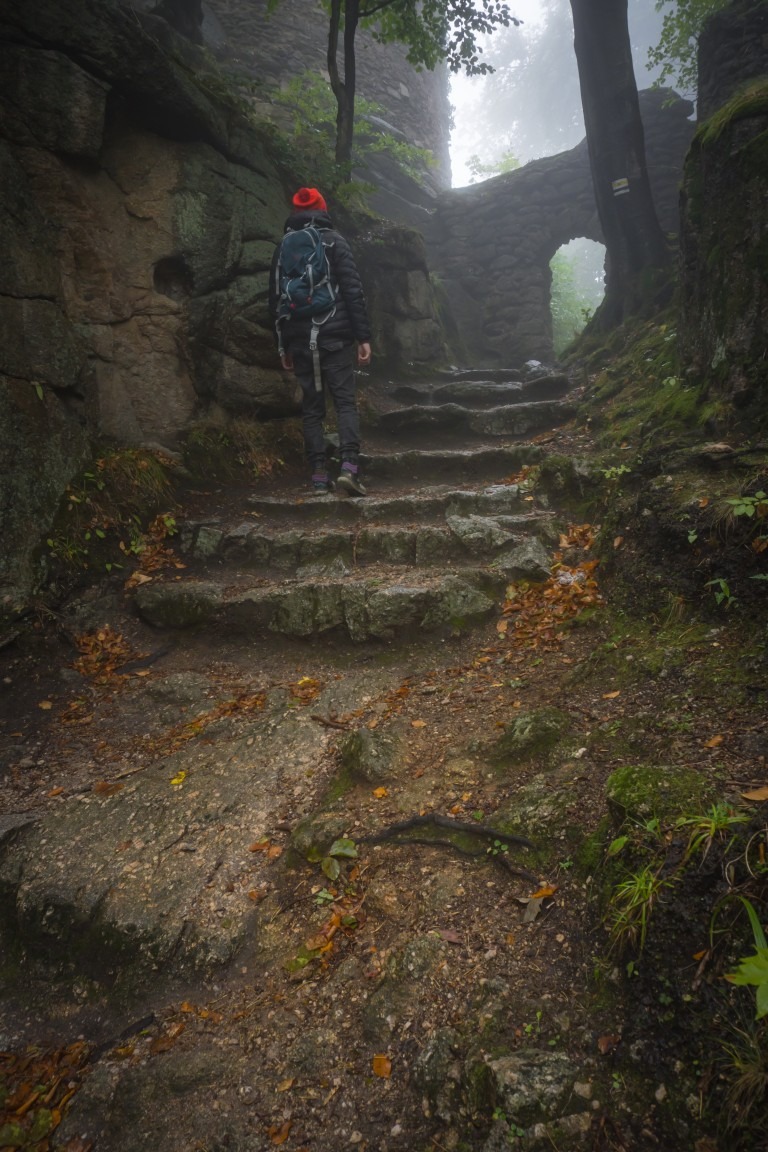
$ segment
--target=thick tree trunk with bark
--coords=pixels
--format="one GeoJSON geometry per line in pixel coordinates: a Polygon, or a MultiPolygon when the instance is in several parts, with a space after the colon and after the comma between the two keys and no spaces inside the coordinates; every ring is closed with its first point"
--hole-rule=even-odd
{"type": "Polygon", "coordinates": [[[644,137],[632,60],[627,18],[627,0],[571,0],[574,25],[574,43],[579,73],[583,110],[596,202],[607,250],[606,298],[597,315],[601,328],[619,323],[639,300],[646,273],[670,263],[669,249],[657,219],[646,168],[644,137]]]}

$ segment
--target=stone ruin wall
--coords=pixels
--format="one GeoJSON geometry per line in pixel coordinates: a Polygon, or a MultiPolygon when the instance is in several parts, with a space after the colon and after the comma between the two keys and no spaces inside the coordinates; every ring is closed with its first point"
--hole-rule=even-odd
{"type": "Polygon", "coordinates": [[[699,112],[703,125],[686,157],[681,204],[680,355],[708,391],[764,419],[768,374],[768,198],[765,193],[768,181],[768,3],[751,0],[737,0],[708,20],[699,41],[699,73],[703,80],[699,112]],[[754,81],[760,85],[761,95],[750,104],[738,100],[738,90],[754,81]],[[718,132],[706,134],[706,121],[717,112],[718,132]],[[729,112],[723,108],[733,99],[729,112]]]}
{"type": "MultiPolygon", "coordinates": [[[[206,42],[223,62],[255,79],[265,88],[278,87],[287,80],[310,69],[327,76],[326,58],[328,17],[318,0],[284,0],[273,14],[267,14],[267,0],[206,0],[203,32],[206,42]]],[[[365,30],[358,30],[356,39],[357,89],[360,95],[378,103],[385,109],[384,118],[405,135],[409,143],[432,151],[436,163],[426,178],[437,190],[450,187],[450,110],[446,69],[418,72],[409,64],[403,46],[378,44],[365,30]]]]}
{"type": "MultiPolygon", "coordinates": [[[[531,162],[517,170],[473,186],[443,192],[427,235],[430,266],[445,286],[458,337],[456,356],[477,366],[516,365],[530,358],[551,362],[554,358],[552,339],[550,261],[562,245],[581,237],[603,242],[595,204],[586,140],[567,152],[531,162]]],[[[677,233],[679,185],[683,163],[695,126],[689,118],[693,106],[668,91],[651,90],[640,93],[650,181],[663,230],[677,233]]]]}

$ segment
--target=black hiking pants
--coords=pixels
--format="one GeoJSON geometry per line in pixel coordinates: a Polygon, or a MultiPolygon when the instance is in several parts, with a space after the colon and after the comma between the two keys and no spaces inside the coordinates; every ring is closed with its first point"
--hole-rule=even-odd
{"type": "Polygon", "coordinates": [[[305,451],[314,473],[324,473],[326,468],[326,445],[323,425],[326,414],[326,389],[330,396],[336,412],[341,460],[357,465],[360,446],[359,417],[356,403],[354,366],[355,346],[351,344],[331,349],[319,349],[323,389],[318,391],[315,384],[312,355],[308,350],[291,348],[295,374],[302,388],[302,408],[305,451]]]}

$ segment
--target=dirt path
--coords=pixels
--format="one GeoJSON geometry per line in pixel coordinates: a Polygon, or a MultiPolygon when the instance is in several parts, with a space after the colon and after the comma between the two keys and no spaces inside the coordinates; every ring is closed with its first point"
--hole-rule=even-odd
{"type": "Polygon", "coordinates": [[[628,1026],[609,962],[601,994],[594,981],[607,941],[594,909],[590,837],[606,820],[605,780],[632,752],[615,741],[628,717],[640,717],[646,741],[667,741],[664,686],[650,677],[628,682],[619,663],[595,676],[595,650],[607,640],[601,625],[561,629],[599,606],[586,527],[574,530],[530,472],[547,452],[583,452],[585,439],[555,424],[558,388],[551,378],[518,390],[514,373],[507,383],[457,379],[448,394],[414,388],[384,415],[400,432],[374,434],[366,500],[311,499],[289,475],[262,494],[191,494],[171,567],[122,588],[98,588],[67,608],[59,626],[34,628],[3,649],[5,705],[0,741],[8,767],[0,819],[0,874],[6,934],[5,1000],[0,1034],[9,1085],[7,1146],[80,1150],[368,1150],[610,1148],[693,1147],[692,1128],[677,1134],[664,1108],[677,1052],[654,1052],[638,1094],[619,1083],[615,1053],[628,1026]],[[24,1085],[55,1082],[61,1069],[61,1088],[25,1107],[24,1085]],[[509,436],[524,409],[535,434],[509,436]],[[476,388],[479,406],[456,414],[476,388]],[[48,1054],[21,1057],[29,1043],[48,1054]],[[555,554],[561,565],[545,584],[555,554]]]}

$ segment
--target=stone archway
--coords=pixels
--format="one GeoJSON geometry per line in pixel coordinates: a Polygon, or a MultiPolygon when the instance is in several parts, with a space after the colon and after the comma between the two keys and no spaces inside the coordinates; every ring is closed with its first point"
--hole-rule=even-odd
{"type": "MultiPolygon", "coordinates": [[[[459,335],[462,357],[478,366],[515,365],[531,358],[550,362],[554,359],[550,306],[551,284],[550,261],[561,246],[578,237],[604,242],[594,200],[586,139],[570,151],[535,161],[517,170],[476,185],[443,193],[426,233],[430,267],[443,284],[459,335]]],[[[664,89],[640,92],[650,179],[662,227],[669,232],[677,232],[678,190],[684,157],[693,133],[692,105],[664,89]]]]}

